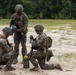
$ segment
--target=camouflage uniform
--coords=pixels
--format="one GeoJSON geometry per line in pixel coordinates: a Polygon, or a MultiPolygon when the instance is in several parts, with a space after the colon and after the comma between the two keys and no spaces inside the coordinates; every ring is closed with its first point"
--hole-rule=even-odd
{"type": "MultiPolygon", "coordinates": [[[[41,69],[51,69],[55,68],[51,65],[46,64],[45,62],[46,56],[47,58],[48,49],[46,47],[46,38],[47,38],[46,34],[42,32],[37,38],[34,39],[36,40],[31,40],[32,45],[33,47],[37,47],[37,51],[33,51],[33,52],[32,56],[30,60],[31,62],[34,66],[38,66],[38,63],[40,65],[41,69]],[[37,58],[38,62],[36,60],[37,58]]],[[[51,58],[53,55],[52,53],[51,58]]],[[[49,52],[50,52],[50,51],[49,50],[49,52]]]]}
{"type": "MultiPolygon", "coordinates": [[[[53,56],[53,54],[52,51],[48,50],[48,46],[47,46],[48,43],[47,43],[47,35],[43,31],[44,30],[44,27],[42,25],[39,24],[39,25],[36,25],[34,28],[37,34],[38,34],[38,37],[37,37],[34,39],[32,35],[30,36],[30,42],[32,44],[32,49],[30,53],[32,53],[32,54],[29,54],[29,57],[31,56],[30,60],[31,62],[34,65],[34,68],[30,69],[31,71],[39,71],[38,63],[40,65],[41,69],[46,69],[46,70],[53,69],[55,68],[56,69],[62,70],[61,66],[58,64],[55,67],[54,64],[47,64],[45,63],[45,59],[48,61],[49,61],[52,56],[53,56]],[[36,49],[37,51],[33,51],[33,54],[32,51],[33,49],[36,49]],[[36,60],[38,60],[38,62],[36,60]],[[32,56],[31,55],[32,55],[32,56]]],[[[49,43],[52,44],[52,43],[49,43]]],[[[51,41],[51,42],[53,42],[51,41]]],[[[51,47],[51,46],[50,46],[51,47]]]]}
{"type": "Polygon", "coordinates": [[[14,25],[13,21],[17,24],[19,28],[18,31],[15,32],[14,37],[15,49],[18,57],[19,53],[19,45],[21,41],[22,48],[22,52],[23,56],[27,53],[26,46],[26,36],[28,24],[28,19],[27,15],[23,12],[22,11],[20,15],[19,16],[17,12],[15,12],[12,17],[12,19],[10,23],[10,27],[12,25],[14,25]]]}
{"type": "Polygon", "coordinates": [[[5,65],[6,63],[6,66],[11,66],[12,63],[15,57],[14,52],[12,46],[9,46],[7,43],[7,39],[3,38],[0,34],[0,65],[5,65]]]}

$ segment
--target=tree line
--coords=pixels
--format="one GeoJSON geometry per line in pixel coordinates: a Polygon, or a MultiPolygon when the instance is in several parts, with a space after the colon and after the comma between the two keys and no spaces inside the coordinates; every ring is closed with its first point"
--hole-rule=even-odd
{"type": "Polygon", "coordinates": [[[3,18],[10,18],[11,16],[15,11],[14,9],[16,4],[22,4],[24,8],[24,12],[28,15],[29,18],[34,19],[76,19],[76,0],[0,0],[0,17],[3,18]]]}

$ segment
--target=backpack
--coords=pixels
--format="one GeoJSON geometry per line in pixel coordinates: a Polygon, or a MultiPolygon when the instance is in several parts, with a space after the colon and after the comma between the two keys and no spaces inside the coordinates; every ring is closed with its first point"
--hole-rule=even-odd
{"type": "Polygon", "coordinates": [[[47,36],[46,44],[47,48],[50,48],[52,45],[52,38],[49,36],[47,36]]]}

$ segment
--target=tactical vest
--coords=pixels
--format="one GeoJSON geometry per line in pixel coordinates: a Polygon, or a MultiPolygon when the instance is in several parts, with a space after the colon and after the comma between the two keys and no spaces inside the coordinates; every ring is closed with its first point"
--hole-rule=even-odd
{"type": "Polygon", "coordinates": [[[16,13],[13,18],[13,19],[19,26],[20,28],[22,26],[22,22],[23,16],[21,15],[19,15],[16,13]]]}

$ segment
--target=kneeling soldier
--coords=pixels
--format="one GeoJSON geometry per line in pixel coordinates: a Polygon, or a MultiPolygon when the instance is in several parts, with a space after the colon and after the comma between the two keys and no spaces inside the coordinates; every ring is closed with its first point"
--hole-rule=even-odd
{"type": "MultiPolygon", "coordinates": [[[[7,39],[9,36],[10,34],[11,36],[12,32],[10,28],[9,27],[5,27],[3,30],[3,32],[0,36],[0,65],[6,65],[4,68],[5,71],[11,71],[16,69],[12,67],[11,66],[11,65],[13,61],[16,56],[15,55],[15,50],[14,52],[13,48],[11,44],[10,45],[7,39]]],[[[0,68],[1,68],[1,67],[0,66],[0,68]]]]}
{"type": "MultiPolygon", "coordinates": [[[[46,58],[48,62],[53,55],[52,51],[49,51],[47,47],[47,42],[46,44],[47,40],[46,42],[47,38],[47,35],[43,32],[44,28],[42,25],[36,25],[34,28],[36,32],[38,35],[35,39],[34,39],[32,35],[30,37],[30,43],[32,44],[32,48],[37,50],[35,51],[34,52],[33,50],[32,55],[30,59],[31,62],[34,66],[35,67],[29,70],[34,71],[38,71],[39,70],[38,63],[40,67],[42,69],[46,69],[47,70],[57,68],[57,67],[52,64],[46,64],[45,61],[46,58]],[[39,62],[36,61],[37,59],[38,61],[39,62]]],[[[60,65],[58,69],[61,69],[60,65]]]]}

